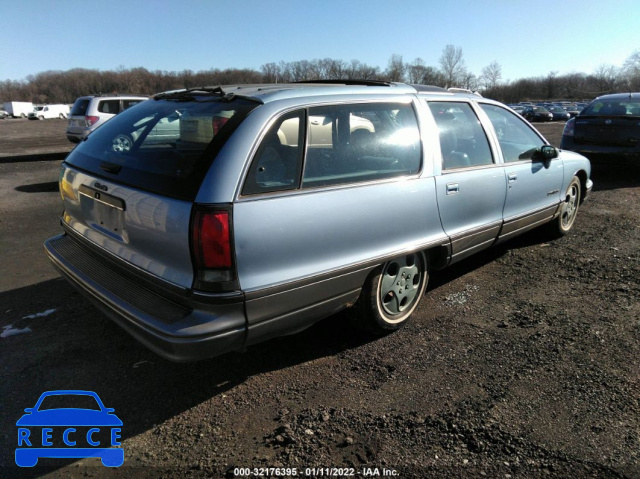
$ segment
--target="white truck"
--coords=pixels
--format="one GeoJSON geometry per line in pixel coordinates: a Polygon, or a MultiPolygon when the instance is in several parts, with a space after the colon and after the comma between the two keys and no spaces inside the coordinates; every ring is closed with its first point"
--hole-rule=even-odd
{"type": "Polygon", "coordinates": [[[25,102],[11,101],[9,102],[5,102],[2,109],[8,112],[8,114],[14,118],[22,117],[23,118],[27,118],[28,114],[34,110],[34,105],[30,102],[25,102]]]}
{"type": "Polygon", "coordinates": [[[39,105],[34,107],[33,111],[29,112],[28,117],[31,120],[39,120],[59,118],[60,119],[65,119],[68,117],[70,110],[68,105],[62,104],[53,104],[51,105],[39,105]]]}

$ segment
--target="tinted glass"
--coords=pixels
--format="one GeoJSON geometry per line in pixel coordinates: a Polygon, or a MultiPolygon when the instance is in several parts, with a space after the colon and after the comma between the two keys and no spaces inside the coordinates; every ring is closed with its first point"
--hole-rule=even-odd
{"type": "Polygon", "coordinates": [[[120,100],[100,100],[98,104],[98,111],[102,113],[115,114],[120,113],[120,100]]]}
{"type": "Polygon", "coordinates": [[[486,135],[474,111],[468,103],[454,102],[430,102],[429,105],[439,129],[440,143],[444,170],[493,164],[493,159],[486,135]]]}
{"type": "Polygon", "coordinates": [[[494,127],[502,152],[505,163],[530,159],[534,151],[546,143],[534,131],[531,127],[518,116],[505,109],[495,105],[481,104],[481,107],[487,114],[494,127]]]}
{"type": "Polygon", "coordinates": [[[145,100],[141,99],[129,100],[123,99],[122,101],[123,109],[126,109],[139,103],[145,100]]]}
{"type": "Polygon", "coordinates": [[[248,195],[296,189],[299,184],[302,161],[304,130],[305,111],[299,111],[284,116],[277,121],[266,134],[254,158],[243,189],[242,194],[248,195]]]}
{"type": "Polygon", "coordinates": [[[82,116],[86,114],[87,109],[90,102],[90,99],[86,99],[80,98],[81,99],[77,99],[73,106],[71,113],[71,115],[82,116]]]}
{"type": "Polygon", "coordinates": [[[118,182],[161,194],[190,200],[194,198],[201,182],[217,152],[234,129],[257,104],[241,99],[226,102],[206,96],[201,99],[189,101],[165,100],[148,100],[126,110],[99,128],[73,150],[65,161],[76,167],[118,182]]]}
{"type": "Polygon", "coordinates": [[[421,152],[418,128],[415,113],[411,105],[374,103],[370,104],[337,105],[309,108],[309,114],[307,143],[302,188],[367,181],[414,174],[419,171],[421,162],[421,152]]]}
{"type": "Polygon", "coordinates": [[[640,116],[640,100],[634,99],[617,100],[601,99],[597,99],[584,109],[581,115],[624,116],[629,115],[640,116]]]}

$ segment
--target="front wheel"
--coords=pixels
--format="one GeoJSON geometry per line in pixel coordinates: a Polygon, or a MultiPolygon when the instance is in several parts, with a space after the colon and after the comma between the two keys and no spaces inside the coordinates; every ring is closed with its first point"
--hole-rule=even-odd
{"type": "Polygon", "coordinates": [[[417,307],[424,293],[428,280],[427,262],[422,251],[405,255],[390,261],[375,270],[367,280],[354,307],[354,319],[359,326],[374,334],[381,335],[397,330],[403,326],[417,307]]]}
{"type": "Polygon", "coordinates": [[[581,183],[578,177],[574,176],[571,181],[568,187],[565,195],[565,199],[561,206],[559,216],[549,225],[551,234],[556,237],[561,237],[568,233],[572,227],[575,221],[581,200],[581,183]]]}

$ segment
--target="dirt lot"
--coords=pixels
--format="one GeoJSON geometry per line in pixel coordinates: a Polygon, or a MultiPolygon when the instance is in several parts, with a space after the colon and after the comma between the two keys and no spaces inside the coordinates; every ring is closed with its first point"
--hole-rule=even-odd
{"type": "MultiPolygon", "coordinates": [[[[200,363],[181,365],[168,363],[146,350],[88,304],[48,265],[40,243],[60,231],[57,221],[60,209],[56,185],[59,161],[72,146],[64,137],[65,122],[0,121],[0,244],[3,254],[0,290],[0,326],[30,331],[0,339],[0,476],[32,475],[73,476],[157,476],[234,477],[234,467],[296,468],[299,477],[321,477],[335,471],[306,471],[308,467],[354,468],[355,474],[394,472],[401,478],[450,477],[528,478],[533,477],[640,477],[640,167],[603,162],[593,165],[594,192],[579,212],[575,229],[563,239],[551,241],[536,231],[432,276],[428,291],[411,323],[400,332],[378,340],[363,338],[340,313],[306,331],[200,363]],[[43,460],[33,469],[18,469],[14,462],[17,432],[15,422],[44,390],[81,389],[95,391],[123,422],[124,467],[107,471],[97,459],[43,460]]],[[[548,124],[538,128],[557,146],[562,124],[548,124]]]]}

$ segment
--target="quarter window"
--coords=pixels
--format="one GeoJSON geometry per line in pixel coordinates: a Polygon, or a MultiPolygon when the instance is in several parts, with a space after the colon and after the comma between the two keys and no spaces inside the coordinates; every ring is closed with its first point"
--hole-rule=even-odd
{"type": "Polygon", "coordinates": [[[141,99],[136,99],[134,100],[122,100],[123,108],[123,110],[135,105],[145,100],[141,99]]]}
{"type": "Polygon", "coordinates": [[[119,113],[120,109],[120,100],[105,100],[100,102],[99,101],[98,110],[99,112],[111,114],[115,114],[119,113]]]}
{"type": "Polygon", "coordinates": [[[304,127],[305,111],[296,111],[281,118],[270,128],[258,149],[251,166],[242,193],[244,195],[290,190],[298,188],[302,162],[304,127]]]}
{"type": "Polygon", "coordinates": [[[486,104],[481,104],[481,108],[485,111],[494,127],[500,146],[505,163],[532,159],[531,158],[534,152],[545,143],[520,117],[499,106],[486,104]]]}
{"type": "Polygon", "coordinates": [[[439,129],[440,143],[442,158],[442,170],[488,165],[493,164],[493,159],[486,135],[474,111],[468,103],[454,102],[430,102],[429,106],[439,129]]]}

